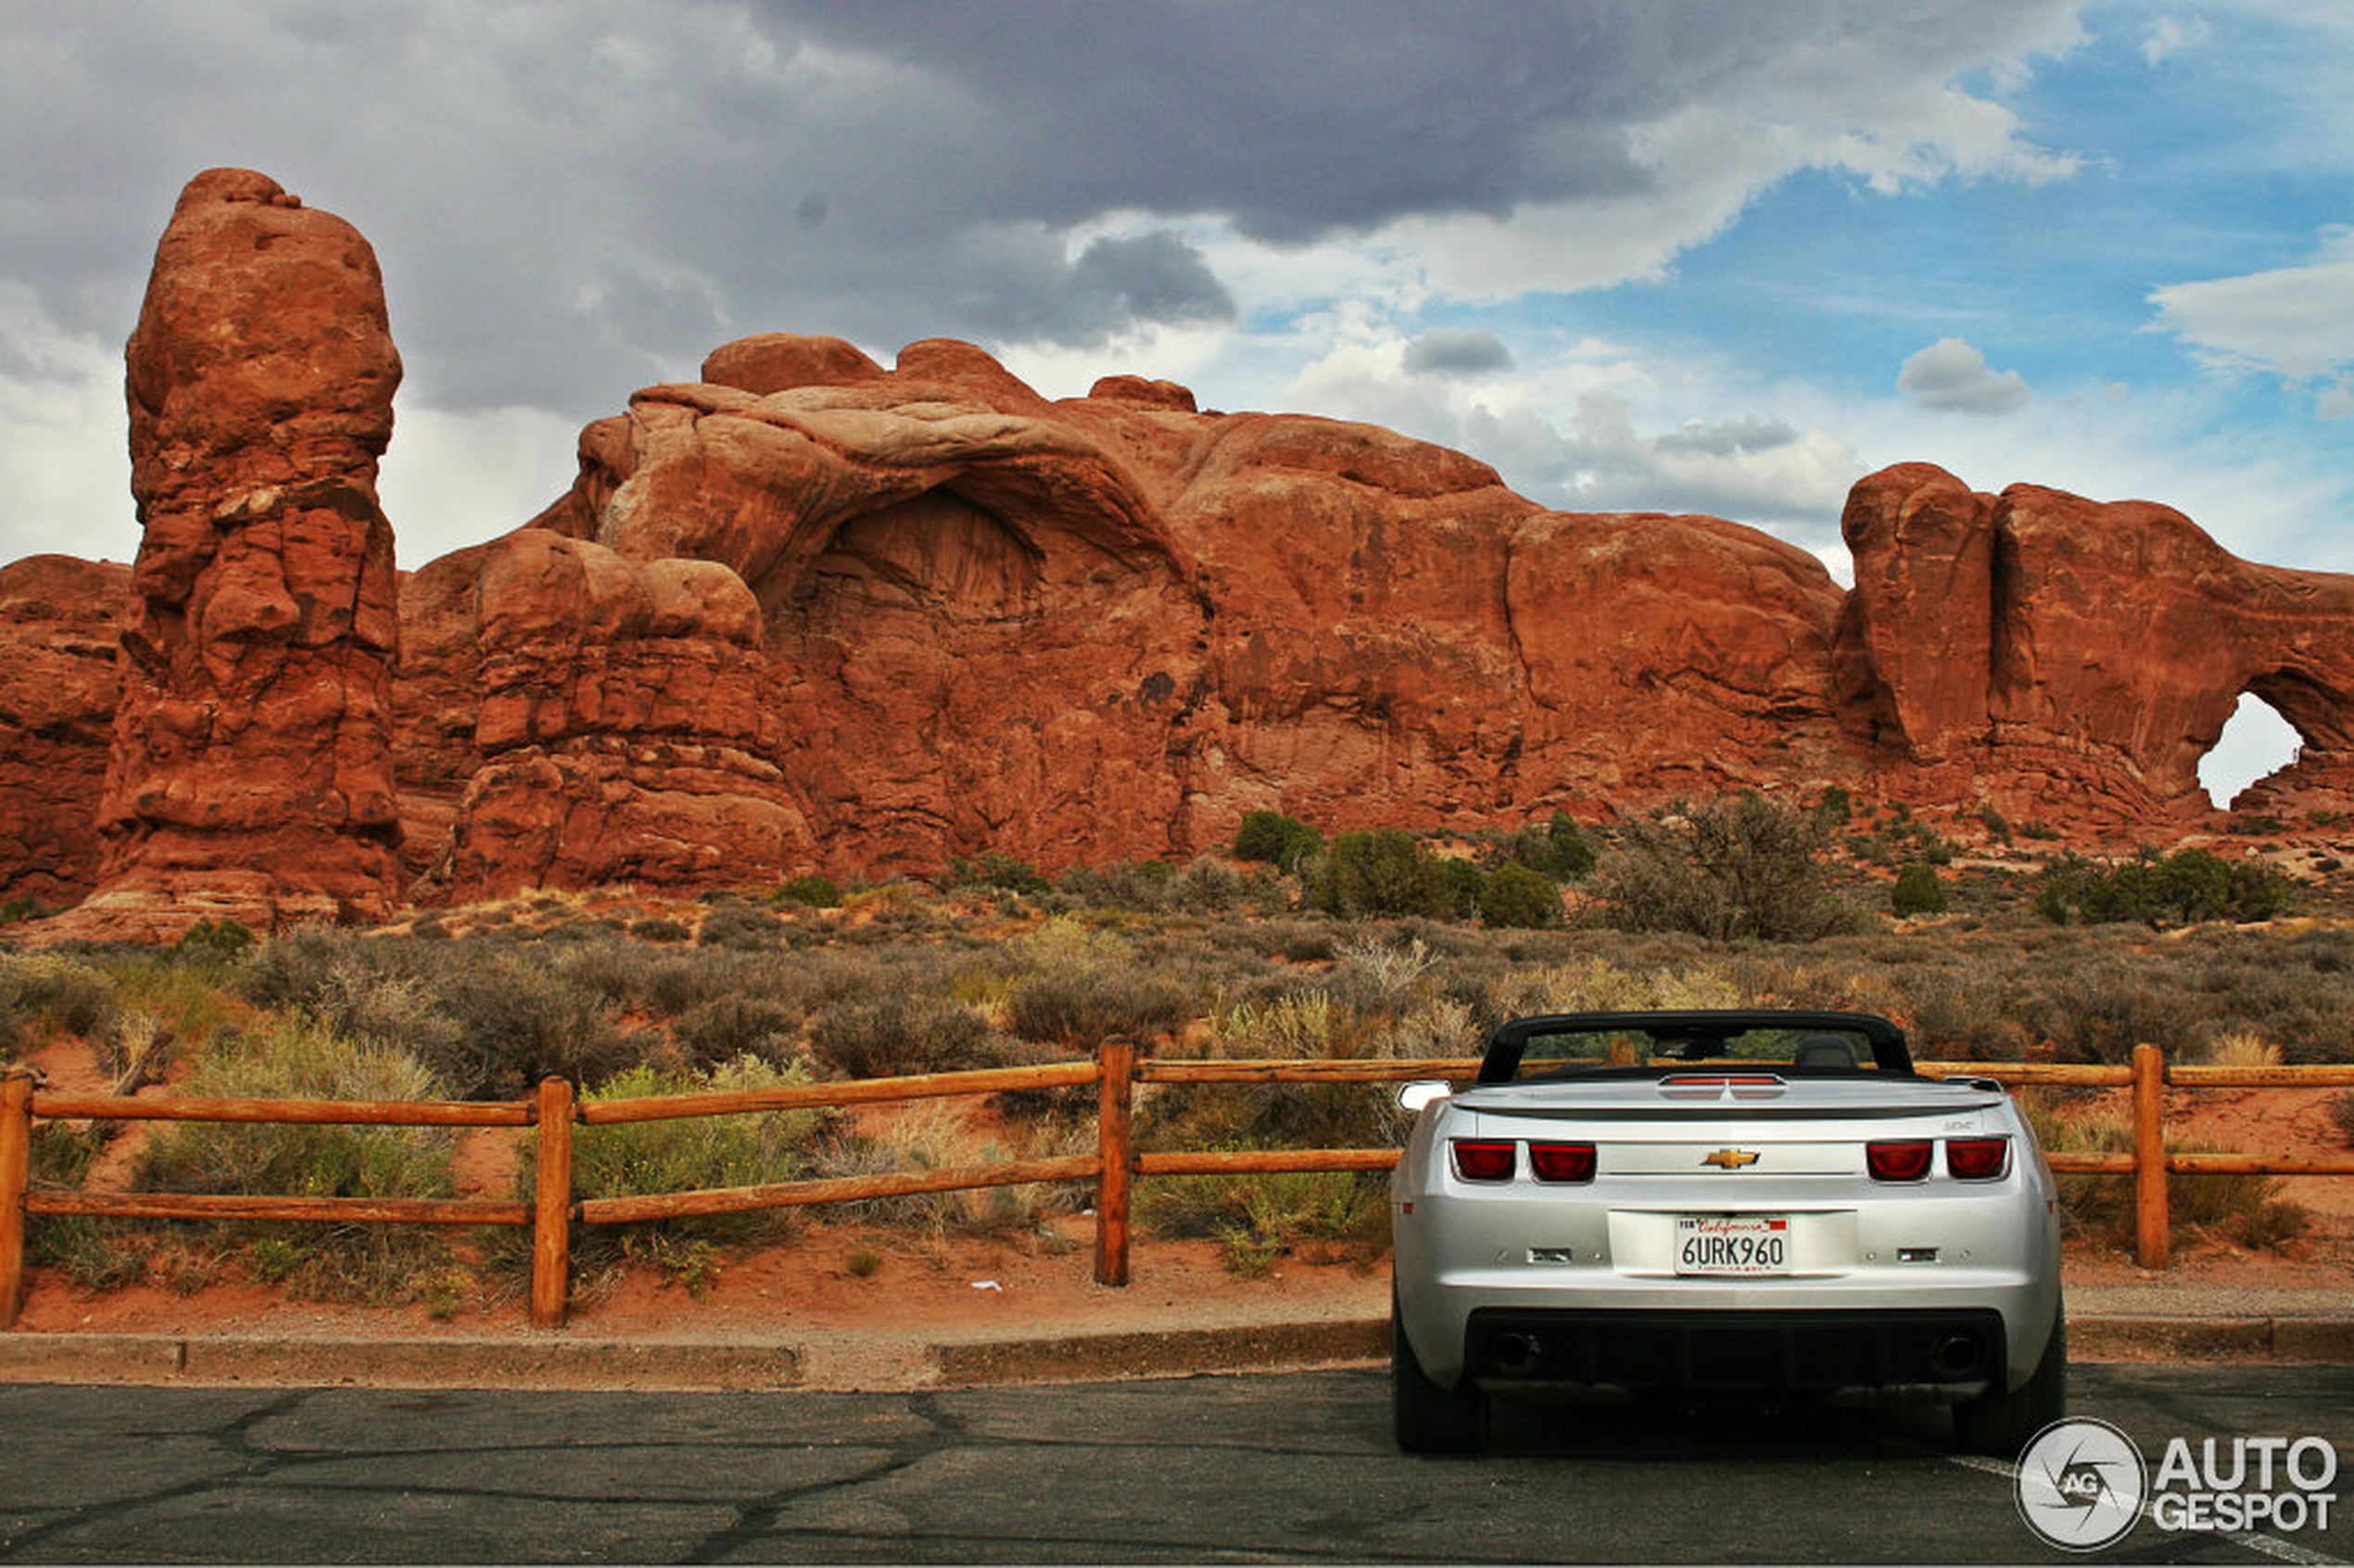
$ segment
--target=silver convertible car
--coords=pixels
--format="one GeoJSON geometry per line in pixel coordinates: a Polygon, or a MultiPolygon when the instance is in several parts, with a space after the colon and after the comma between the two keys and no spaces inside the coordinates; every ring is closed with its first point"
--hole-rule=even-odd
{"type": "Polygon", "coordinates": [[[1492,1032],[1474,1084],[1409,1083],[1399,1096],[1418,1119],[1392,1179],[1394,1417],[1397,1441],[1408,1450],[1468,1450],[1481,1443],[1490,1397],[1576,1399],[1659,1390],[1770,1398],[1823,1395],[1949,1404],[1963,1446],[2014,1458],[2037,1429],[2064,1414],[2066,1369],[2056,1184],[2024,1117],[1999,1086],[1983,1079],[1920,1077],[1896,1024],[1867,1014],[1743,1010],[1559,1015],[1517,1018],[1492,1032]]]}

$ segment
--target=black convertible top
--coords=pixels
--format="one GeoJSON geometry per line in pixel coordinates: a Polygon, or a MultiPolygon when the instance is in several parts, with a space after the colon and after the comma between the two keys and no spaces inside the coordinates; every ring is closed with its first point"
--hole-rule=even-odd
{"type": "MultiPolygon", "coordinates": [[[[1530,1040],[1550,1035],[1593,1033],[1645,1034],[1653,1040],[1694,1043],[1723,1042],[1757,1030],[1807,1031],[1860,1037],[1868,1044],[1876,1072],[1917,1077],[1903,1030],[1890,1019],[1872,1014],[1792,1009],[1691,1009],[1539,1015],[1510,1020],[1491,1031],[1476,1081],[1482,1084],[1512,1081],[1530,1040]]],[[[1656,1064],[1629,1068],[1586,1068],[1578,1075],[1650,1077],[1678,1069],[1656,1064]]]]}

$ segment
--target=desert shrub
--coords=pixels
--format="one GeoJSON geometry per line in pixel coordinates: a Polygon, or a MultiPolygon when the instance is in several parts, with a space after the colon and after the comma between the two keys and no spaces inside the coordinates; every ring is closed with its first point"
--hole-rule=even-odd
{"type": "Polygon", "coordinates": [[[0,927],[43,917],[48,912],[37,898],[28,894],[15,897],[0,903],[0,927]]]}
{"type": "Polygon", "coordinates": [[[205,963],[228,963],[242,957],[255,946],[256,938],[250,929],[234,919],[200,917],[178,940],[169,951],[176,960],[205,963]]]}
{"type": "Polygon", "coordinates": [[[1543,826],[1531,824],[1512,834],[1503,843],[1503,854],[1512,862],[1558,881],[1580,879],[1594,868],[1600,853],[1567,813],[1556,811],[1543,826]]]}
{"type": "Polygon", "coordinates": [[[544,1076],[563,1076],[580,1083],[602,1079],[626,1063],[634,1054],[618,1033],[609,1005],[594,993],[536,958],[511,952],[475,950],[435,980],[437,1005],[453,1025],[447,1038],[434,1043],[424,1059],[450,1090],[464,1098],[517,1099],[544,1076]]]}
{"type": "Polygon", "coordinates": [[[628,924],[627,934],[637,941],[653,943],[683,942],[690,939],[694,933],[684,922],[665,917],[648,917],[628,924]]]}
{"type": "Polygon", "coordinates": [[[2225,860],[2204,849],[2187,848],[2162,856],[2151,851],[2126,861],[2105,866],[2067,854],[2047,865],[2035,907],[2048,918],[2063,923],[2071,914],[2087,923],[2139,922],[2155,928],[2215,920],[2251,921],[2272,918],[2294,910],[2299,897],[2295,881],[2261,859],[2225,860]]]}
{"type": "Polygon", "coordinates": [[[944,872],[944,883],[951,888],[982,888],[1024,894],[1044,894],[1053,891],[1049,881],[1031,862],[1001,851],[989,850],[971,859],[951,855],[944,872]]]}
{"type": "Polygon", "coordinates": [[[843,900],[841,887],[830,878],[819,873],[809,873],[787,879],[778,889],[778,896],[783,900],[814,908],[829,908],[840,905],[843,900]]]}
{"type": "Polygon", "coordinates": [[[1601,859],[1597,874],[1609,924],[1634,930],[1680,930],[1715,941],[1752,939],[1805,942],[1863,926],[1863,913],[1829,887],[1823,860],[1829,828],[1823,818],[1748,791],[1695,808],[1680,805],[1660,821],[1629,822],[1623,827],[1619,847],[1601,859]]]}
{"type": "Polygon", "coordinates": [[[1164,861],[1150,859],[1137,862],[1118,862],[1101,866],[1075,866],[1063,874],[1057,889],[1091,907],[1151,912],[1166,907],[1170,884],[1175,869],[1164,861]]]}
{"type": "Polygon", "coordinates": [[[810,1047],[822,1061],[849,1078],[868,1078],[970,1069],[998,1065],[997,1038],[985,1018],[972,1008],[945,997],[893,992],[863,1000],[844,1000],[829,1005],[811,1018],[810,1047]]]}
{"type": "MultiPolygon", "coordinates": [[[[765,1184],[794,1180],[810,1173],[814,1147],[831,1119],[829,1111],[805,1109],[582,1126],[576,1135],[573,1153],[575,1190],[585,1198],[614,1197],[765,1184]]],[[[755,1238],[784,1228],[783,1211],[763,1211],[592,1228],[583,1252],[589,1258],[616,1253],[669,1269],[694,1289],[716,1267],[715,1256],[696,1244],[755,1238]]],[[[810,1075],[800,1066],[782,1069],[746,1056],[702,1071],[669,1074],[642,1064],[624,1069],[588,1090],[583,1098],[591,1103],[702,1092],[743,1092],[807,1082],[810,1075]]],[[[517,1190],[528,1195],[535,1178],[527,1145],[517,1190]]]]}
{"type": "MultiPolygon", "coordinates": [[[[453,1189],[454,1134],[448,1129],[192,1123],[169,1123],[142,1151],[132,1176],[134,1187],[149,1191],[388,1198],[448,1196],[453,1189]]],[[[221,1035],[179,1087],[192,1097],[428,1100],[443,1092],[426,1067],[402,1050],[353,1041],[300,1014],[276,1014],[259,1020],[251,1032],[221,1035]]],[[[226,1235],[274,1237],[296,1257],[283,1277],[295,1293],[328,1298],[389,1299],[408,1294],[418,1272],[444,1257],[443,1242],[423,1227],[386,1225],[228,1228],[226,1235]]]]}
{"type": "Polygon", "coordinates": [[[1506,864],[1491,874],[1480,894],[1478,904],[1481,922],[1491,928],[1531,929],[1562,924],[1563,916],[1560,890],[1549,877],[1519,865],[1506,864]]]}
{"type": "Polygon", "coordinates": [[[118,1007],[116,980],[108,972],[73,959],[51,955],[25,956],[0,955],[0,1046],[27,1048],[58,1031],[94,1040],[104,1031],[118,1007]]]}
{"type": "Polygon", "coordinates": [[[2330,1116],[2341,1141],[2350,1146],[2354,1146],[2354,1089],[2336,1094],[2329,1102],[2330,1116]]]}
{"type": "Polygon", "coordinates": [[[323,922],[300,924],[262,942],[238,974],[235,983],[242,995],[267,1006],[306,1003],[321,984],[328,971],[350,956],[361,954],[362,944],[356,936],[323,922]]]}
{"type": "Polygon", "coordinates": [[[1195,999],[1186,988],[1165,975],[1138,971],[1105,961],[1039,969],[1018,978],[1006,995],[1006,1019],[1013,1031],[1023,1038],[1089,1049],[1114,1036],[1142,1037],[1171,1031],[1195,1014],[1195,999]]]}
{"type": "Polygon", "coordinates": [[[1926,863],[1917,862],[1903,867],[1892,890],[1891,906],[1893,913],[1901,917],[1943,913],[1949,907],[1947,893],[1933,866],[1926,863]]]}
{"type": "MultiPolygon", "coordinates": [[[[91,1216],[42,1216],[30,1222],[26,1233],[27,1254],[34,1264],[61,1270],[81,1290],[105,1290],[133,1283],[146,1272],[148,1248],[146,1230],[139,1225],[91,1216]]],[[[28,1180],[32,1191],[74,1191],[82,1189],[92,1166],[109,1140],[108,1127],[44,1120],[33,1124],[31,1140],[28,1180]]]]}
{"type": "Polygon", "coordinates": [[[672,1033],[688,1066],[706,1070],[740,1057],[750,1056],[781,1066],[791,1058],[804,1018],[799,1007],[790,1003],[755,995],[720,994],[685,1012],[673,1022],[672,1033]]]}
{"type": "Polygon", "coordinates": [[[1140,965],[1131,945],[1110,934],[1087,930],[1067,917],[1058,917],[1008,944],[1008,957],[1021,967],[1006,993],[1006,1019],[1012,1031],[1022,1038],[1088,1049],[1114,1035],[1143,1037],[1174,1029],[1196,1014],[1192,990],[1170,976],[1140,965]]]}
{"type": "Polygon", "coordinates": [[[1280,1256],[1313,1240],[1363,1248],[1378,1246],[1387,1227],[1386,1179],[1361,1172],[1310,1172],[1149,1178],[1139,1185],[1138,1208],[1145,1226],[1161,1236],[1214,1238],[1221,1243],[1225,1264],[1235,1272],[1250,1276],[1265,1272],[1280,1256]]]}
{"type": "Polygon", "coordinates": [[[1348,1008],[1360,1013],[1392,1015],[1407,1007],[1432,989],[1431,976],[1438,960],[1427,940],[1419,935],[1363,931],[1336,941],[1333,950],[1336,961],[1321,983],[1348,1008]]]}
{"type": "MultiPolygon", "coordinates": [[[[1026,1135],[1020,1129],[984,1132],[971,1127],[950,1102],[933,1100],[911,1103],[888,1119],[838,1138],[817,1157],[819,1172],[830,1178],[959,1170],[1083,1150],[1059,1146],[1056,1128],[1026,1135]]],[[[1069,1183],[1024,1183],[903,1195],[835,1206],[849,1218],[869,1222],[975,1234],[1004,1235],[1038,1229],[1049,1214],[1076,1208],[1083,1189],[1069,1183]]]]}
{"type": "Polygon", "coordinates": [[[2255,1069],[2277,1067],[2283,1064],[2283,1053],[2278,1045],[2251,1031],[2234,1031],[2219,1034],[2198,1054],[2208,1065],[2235,1069],[2255,1069]]]}
{"type": "Polygon", "coordinates": [[[1171,910],[1202,915],[1219,914],[1251,908],[1261,913],[1276,913],[1289,907],[1289,895],[1279,879],[1263,874],[1247,875],[1214,858],[1197,857],[1178,869],[1167,884],[1166,906],[1171,910]]]}
{"type": "Polygon", "coordinates": [[[696,934],[697,946],[749,952],[773,951],[782,941],[785,923],[774,914],[734,896],[708,906],[696,934]]]}
{"type": "MultiPolygon", "coordinates": [[[[2172,1173],[2167,1177],[2169,1230],[2172,1234],[2201,1233],[2218,1235],[2244,1246],[2275,1249],[2304,1233],[2310,1217],[2301,1207],[2279,1198],[2280,1181],[2269,1176],[2172,1173]]],[[[2071,1102],[2046,1094],[2024,1094],[2019,1100],[2045,1153],[2121,1153],[2133,1148],[2130,1114],[2108,1102],[2071,1102]]],[[[2132,1175],[2059,1175],[2064,1230],[2108,1246],[2131,1247],[2137,1232],[2132,1175]]],[[[2193,1140],[2169,1145],[2183,1153],[2220,1152],[2213,1144],[2193,1140]]]]}
{"type": "Polygon", "coordinates": [[[1395,828],[1337,834],[1321,856],[1310,863],[1305,872],[1310,904],[1332,915],[1352,918],[1373,916],[1450,916],[1460,909],[1460,888],[1448,865],[1410,835],[1395,828]]]}
{"type": "Polygon", "coordinates": [[[1247,812],[1238,827],[1234,844],[1234,854],[1240,859],[1274,865],[1285,872],[1296,872],[1323,849],[1323,835],[1311,825],[1276,811],[1264,809],[1247,812]]]}

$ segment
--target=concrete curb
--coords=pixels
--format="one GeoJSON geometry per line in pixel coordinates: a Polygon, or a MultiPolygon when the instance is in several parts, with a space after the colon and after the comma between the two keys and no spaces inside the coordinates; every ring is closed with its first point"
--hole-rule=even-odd
{"type": "MultiPolygon", "coordinates": [[[[1101,1380],[1374,1362],[1387,1354],[1386,1318],[930,1341],[820,1334],[798,1343],[564,1338],[559,1335],[358,1339],[275,1334],[197,1335],[42,1333],[0,1334],[0,1384],[684,1390],[688,1391],[868,1390],[1101,1380]]],[[[2354,1362],[2354,1318],[2100,1316],[2070,1317],[2070,1355],[2080,1361],[2354,1362]]]]}

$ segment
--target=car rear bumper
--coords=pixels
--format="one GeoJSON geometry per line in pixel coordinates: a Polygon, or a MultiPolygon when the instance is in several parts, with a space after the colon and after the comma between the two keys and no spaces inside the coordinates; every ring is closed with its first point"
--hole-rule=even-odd
{"type": "Polygon", "coordinates": [[[1764,1393],[1862,1389],[1943,1389],[1957,1397],[1979,1392],[2005,1375],[2009,1349],[2002,1313],[1991,1308],[1829,1309],[1593,1309],[1524,1308],[1480,1308],[1470,1312],[1462,1340],[1464,1374],[1490,1387],[1560,1385],[1764,1393]]]}

